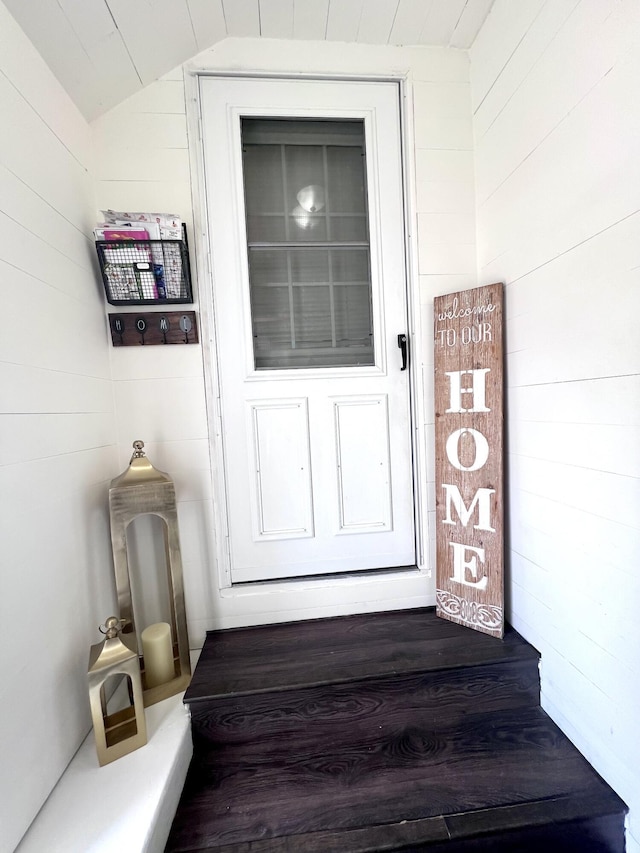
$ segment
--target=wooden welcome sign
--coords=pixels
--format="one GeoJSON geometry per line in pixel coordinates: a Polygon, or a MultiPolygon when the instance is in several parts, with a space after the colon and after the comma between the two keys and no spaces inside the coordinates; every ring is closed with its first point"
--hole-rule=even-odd
{"type": "Polygon", "coordinates": [[[503,537],[503,355],[502,338],[503,284],[494,284],[436,298],[434,302],[435,358],[436,534],[437,564],[436,611],[440,617],[501,638],[504,631],[503,537]]]}

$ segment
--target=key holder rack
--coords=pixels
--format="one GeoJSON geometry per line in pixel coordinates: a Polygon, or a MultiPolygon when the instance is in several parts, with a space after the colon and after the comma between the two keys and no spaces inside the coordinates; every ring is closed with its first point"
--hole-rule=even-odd
{"type": "Polygon", "coordinates": [[[109,314],[109,323],[113,347],[176,344],[189,344],[198,343],[199,339],[196,312],[192,311],[181,312],[157,312],[109,314]]]}

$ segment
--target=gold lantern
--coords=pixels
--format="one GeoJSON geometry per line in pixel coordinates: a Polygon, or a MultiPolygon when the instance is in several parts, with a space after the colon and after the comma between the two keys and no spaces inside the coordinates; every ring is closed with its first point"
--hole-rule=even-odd
{"type": "Polygon", "coordinates": [[[99,764],[103,766],[146,744],[147,738],[139,661],[134,636],[123,637],[119,636],[122,621],[112,615],[99,630],[106,635],[104,642],[92,646],[89,660],[88,677],[90,704],[99,764]],[[125,707],[112,713],[108,712],[107,682],[118,676],[127,679],[126,688],[125,707]]]}
{"type": "MultiPolygon", "coordinates": [[[[190,680],[191,674],[175,491],[173,482],[169,475],[154,468],[145,456],[143,441],[134,441],[134,450],[128,469],[110,483],[109,498],[112,543],[117,593],[121,616],[126,622],[125,632],[140,632],[142,658],[141,662],[144,704],[148,706],[186,689],[190,680]],[[160,583],[168,585],[169,621],[146,626],[141,632],[141,618],[134,612],[127,541],[127,528],[134,519],[143,515],[158,516],[163,523],[164,548],[166,565],[166,578],[160,578],[160,583]]],[[[142,593],[144,597],[144,578],[142,578],[142,593]]]]}

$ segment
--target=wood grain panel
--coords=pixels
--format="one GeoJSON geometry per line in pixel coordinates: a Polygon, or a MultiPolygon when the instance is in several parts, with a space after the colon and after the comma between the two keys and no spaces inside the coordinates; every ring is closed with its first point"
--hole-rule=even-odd
{"type": "Polygon", "coordinates": [[[438,612],[442,617],[499,637],[503,634],[504,617],[503,560],[503,406],[502,284],[496,284],[435,298],[434,302],[435,372],[436,509],[437,571],[436,591],[438,612]]]}
{"type": "Polygon", "coordinates": [[[501,661],[481,666],[470,666],[414,674],[392,675],[286,690],[229,696],[191,705],[195,743],[197,748],[212,744],[243,743],[246,739],[303,734],[315,729],[324,737],[324,728],[335,717],[348,712],[350,721],[349,732],[374,735],[400,724],[406,711],[410,709],[423,724],[437,730],[464,718],[466,705],[471,703],[476,711],[495,712],[538,705],[539,687],[537,660],[529,659],[501,661]]]}
{"type": "Polygon", "coordinates": [[[322,732],[253,740],[231,746],[217,744],[193,765],[191,777],[201,792],[182,813],[179,825],[174,825],[174,849],[185,849],[187,838],[193,846],[248,841],[260,838],[360,827],[394,822],[400,818],[410,821],[562,796],[604,794],[607,788],[539,707],[500,713],[498,723],[494,714],[469,713],[463,722],[436,730],[410,713],[370,734],[349,733],[348,713],[329,717],[322,732]]]}
{"type": "Polygon", "coordinates": [[[578,853],[623,853],[623,803],[600,779],[538,705],[537,654],[509,629],[502,643],[436,618],[433,611],[409,611],[209,633],[188,695],[194,731],[194,758],[166,851],[327,853],[436,850],[538,851],[543,840],[545,850],[578,853]],[[231,679],[237,678],[238,692],[212,695],[231,679]],[[289,688],[297,674],[307,681],[289,688]],[[421,668],[400,674],[406,664],[421,668]],[[247,693],[250,682],[259,689],[247,693]]]}
{"type": "MultiPolygon", "coordinates": [[[[534,803],[477,812],[481,819],[475,826],[449,817],[437,817],[411,821],[402,821],[351,830],[306,833],[288,837],[256,840],[247,845],[215,845],[217,853],[281,853],[353,853],[377,853],[381,851],[401,851],[405,853],[416,853],[427,850],[431,853],[537,853],[544,849],[548,853],[624,853],[625,847],[620,828],[620,815],[615,812],[615,803],[603,804],[597,796],[585,796],[578,798],[559,797],[534,803]]],[[[207,853],[208,848],[190,849],[190,853],[207,853]]]]}
{"type": "Polygon", "coordinates": [[[134,313],[109,313],[109,322],[113,347],[128,346],[182,344],[194,344],[199,342],[197,318],[196,312],[192,311],[142,312],[138,311],[134,313]]]}
{"type": "Polygon", "coordinates": [[[508,626],[500,644],[484,634],[470,634],[459,626],[436,618],[432,608],[375,614],[375,620],[368,614],[321,620],[210,632],[185,698],[191,708],[214,697],[263,692],[277,683],[280,689],[369,678],[376,676],[419,673],[429,670],[452,669],[514,661],[533,661],[536,668],[539,654],[508,626]]]}

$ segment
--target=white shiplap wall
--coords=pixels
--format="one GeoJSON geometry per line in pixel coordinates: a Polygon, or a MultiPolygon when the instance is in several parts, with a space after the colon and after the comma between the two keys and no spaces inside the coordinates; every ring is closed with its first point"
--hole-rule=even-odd
{"type": "MultiPolygon", "coordinates": [[[[191,643],[200,645],[215,612],[212,494],[201,344],[175,347],[116,348],[111,351],[112,384],[116,408],[120,469],[127,468],[133,440],[142,439],[151,464],[171,475],[176,485],[182,554],[191,643]]],[[[193,240],[191,189],[183,74],[180,68],[135,95],[93,123],[97,208],[175,212],[186,221],[189,238],[193,240]]]]}
{"type": "MultiPolygon", "coordinates": [[[[432,296],[476,284],[473,166],[468,58],[465,52],[452,49],[401,48],[229,38],[192,60],[188,68],[301,74],[305,72],[365,76],[403,73],[412,85],[413,108],[407,154],[413,207],[410,226],[423,325],[425,426],[429,506],[423,510],[433,528],[432,345],[432,296]]],[[[298,583],[283,591],[219,592],[213,533],[214,503],[222,497],[212,494],[203,358],[212,358],[212,346],[206,339],[202,346],[113,350],[112,358],[121,466],[129,459],[131,441],[142,437],[154,464],[173,475],[177,486],[191,644],[200,645],[207,628],[297,618],[333,615],[353,610],[411,606],[433,601],[433,581],[420,576],[407,596],[395,598],[388,580],[379,581],[364,592],[360,584],[312,584],[307,590],[298,583]]],[[[189,149],[181,68],[121,104],[92,124],[96,148],[97,207],[168,210],[184,216],[193,235],[189,149]]],[[[196,289],[203,293],[208,284],[201,276],[196,289]]]]}
{"type": "Polygon", "coordinates": [[[510,524],[509,619],[542,653],[542,692],[544,706],[631,808],[628,851],[640,851],[640,740],[636,731],[640,701],[640,577],[638,573],[640,512],[640,355],[637,330],[640,301],[640,106],[636,90],[640,79],[640,5],[632,0],[497,0],[471,52],[477,187],[480,282],[506,281],[510,524]]]}
{"type": "Polygon", "coordinates": [[[468,49],[494,0],[309,0],[145,0],[136,4],[126,0],[40,0],[26,4],[23,0],[3,0],[86,118],[94,119],[194,55],[228,37],[259,37],[280,39],[319,40],[373,44],[448,46],[468,49]]]}
{"type": "Polygon", "coordinates": [[[99,641],[97,626],[114,608],[105,494],[116,460],[114,413],[104,315],[94,267],[91,227],[93,218],[90,128],[0,2],[0,99],[3,131],[0,135],[0,292],[4,318],[0,338],[0,512],[1,572],[0,619],[4,648],[0,694],[0,752],[3,761],[0,782],[0,852],[12,851],[90,728],[86,678],[89,644],[99,641]]]}

